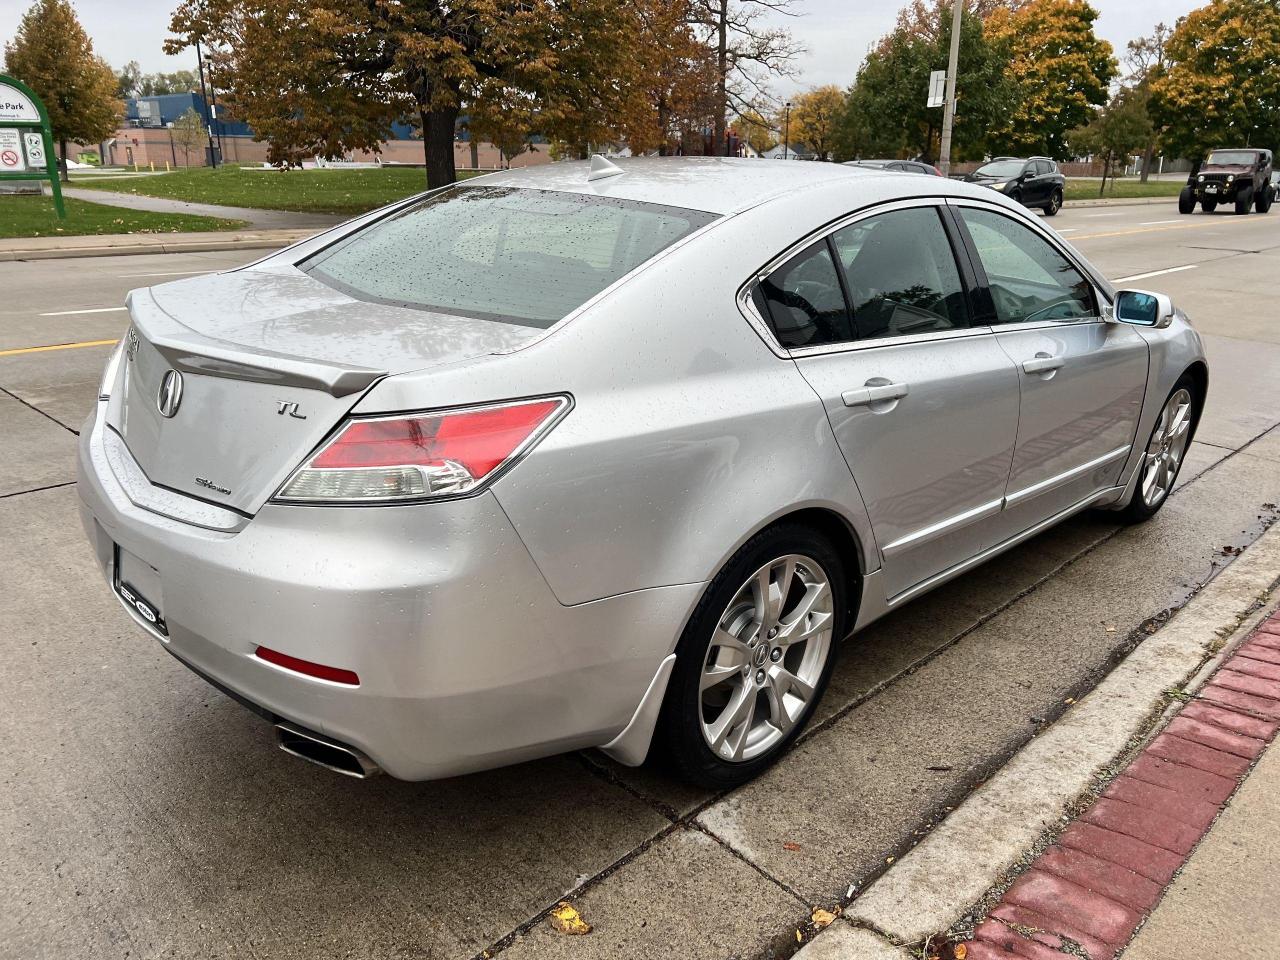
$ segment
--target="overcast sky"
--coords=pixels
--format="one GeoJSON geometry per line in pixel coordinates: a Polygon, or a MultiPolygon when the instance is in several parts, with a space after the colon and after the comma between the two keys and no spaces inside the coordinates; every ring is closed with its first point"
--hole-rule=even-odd
{"type": "MultiPolygon", "coordinates": [[[[794,80],[774,82],[774,90],[782,96],[804,87],[831,83],[848,86],[868,48],[892,27],[899,4],[896,0],[796,0],[796,6],[804,16],[782,19],[809,51],[799,62],[801,74],[794,80]]],[[[131,59],[139,61],[145,73],[195,67],[194,52],[167,58],[162,50],[170,15],[178,0],[72,0],[97,52],[118,68],[131,59]]],[[[1112,43],[1120,57],[1128,40],[1147,34],[1160,20],[1171,25],[1180,17],[1201,4],[1192,0],[1091,0],[1100,13],[1096,31],[1112,43]]],[[[30,0],[0,0],[0,43],[12,39],[23,12],[30,6],[30,0]]]]}

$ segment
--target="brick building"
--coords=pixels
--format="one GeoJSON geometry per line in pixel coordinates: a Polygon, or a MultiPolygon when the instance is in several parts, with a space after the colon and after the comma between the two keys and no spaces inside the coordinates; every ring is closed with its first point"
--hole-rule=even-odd
{"type": "MultiPolygon", "coordinates": [[[[103,143],[100,150],[104,164],[110,165],[176,167],[208,165],[205,145],[186,152],[173,138],[171,126],[186,110],[194,108],[201,116],[207,116],[204,98],[198,93],[182,93],[126,100],[125,122],[113,138],[103,143]]],[[[507,162],[493,144],[485,141],[471,142],[464,118],[460,118],[454,144],[455,164],[459,169],[494,169],[504,166],[519,167],[549,162],[549,144],[535,136],[532,148],[507,162]]],[[[264,163],[267,158],[268,144],[254,140],[252,130],[244,122],[215,118],[212,123],[216,142],[220,142],[223,162],[245,164],[264,163]]],[[[355,151],[346,159],[371,162],[379,155],[383,161],[421,165],[424,161],[422,142],[407,124],[395,124],[391,139],[383,143],[380,152],[355,151]]]]}

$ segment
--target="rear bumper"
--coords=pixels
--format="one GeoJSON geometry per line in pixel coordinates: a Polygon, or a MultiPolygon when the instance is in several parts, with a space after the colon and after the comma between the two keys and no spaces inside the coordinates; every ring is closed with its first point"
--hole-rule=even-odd
{"type": "Polygon", "coordinates": [[[436,504],[397,507],[343,508],[267,505],[237,531],[207,529],[163,516],[136,504],[104,455],[101,408],[80,436],[79,486],[83,524],[110,584],[117,545],[155,569],[161,597],[147,597],[161,606],[170,636],[162,638],[131,609],[132,617],[178,659],[272,717],[288,720],[360,749],[391,775],[409,780],[442,777],[607,742],[626,726],[662,660],[670,653],[702,584],[644,590],[569,607],[558,603],[492,494],[436,504]],[[355,671],[361,683],[353,687],[315,679],[266,663],[253,655],[259,644],[299,658],[355,671]]]}

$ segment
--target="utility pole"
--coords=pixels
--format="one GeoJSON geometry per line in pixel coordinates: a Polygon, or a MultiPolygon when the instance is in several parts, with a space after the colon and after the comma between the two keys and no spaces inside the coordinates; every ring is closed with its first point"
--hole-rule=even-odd
{"type": "Polygon", "coordinates": [[[952,0],[953,5],[948,70],[946,80],[943,126],[942,125],[940,152],[938,167],[943,176],[949,176],[952,132],[955,107],[955,95],[963,6],[964,0],[952,0]]]}
{"type": "Polygon", "coordinates": [[[789,143],[789,115],[791,107],[791,101],[785,102],[784,127],[784,151],[783,160],[788,159],[789,143]]]}
{"type": "Polygon", "coordinates": [[[202,100],[204,107],[204,117],[206,129],[208,136],[208,151],[211,168],[217,169],[217,152],[214,142],[208,95],[206,87],[202,55],[200,43],[197,39],[195,44],[196,48],[202,100]]]}

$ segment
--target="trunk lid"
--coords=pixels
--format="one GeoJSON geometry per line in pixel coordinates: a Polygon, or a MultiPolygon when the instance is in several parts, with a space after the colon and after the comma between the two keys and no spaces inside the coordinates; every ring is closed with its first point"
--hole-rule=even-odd
{"type": "Polygon", "coordinates": [[[152,483],[250,514],[256,512],[303,459],[337,425],[369,386],[386,376],[513,350],[544,333],[540,329],[361,301],[326,286],[292,266],[256,268],[185,280],[131,293],[127,302],[133,323],[125,339],[126,356],[111,392],[108,420],[152,483]]]}

